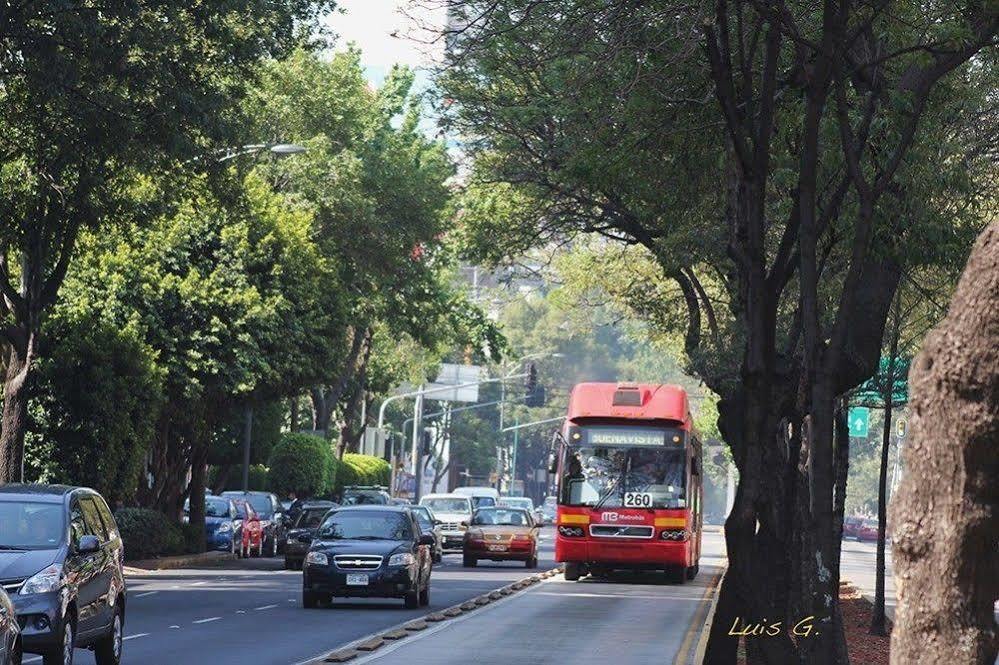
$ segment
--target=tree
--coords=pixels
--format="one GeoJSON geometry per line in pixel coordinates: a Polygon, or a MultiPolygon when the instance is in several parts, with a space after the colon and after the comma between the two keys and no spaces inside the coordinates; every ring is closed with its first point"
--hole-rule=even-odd
{"type": "Polygon", "coordinates": [[[46,322],[32,395],[26,455],[27,478],[40,482],[75,484],[95,488],[114,506],[119,500],[127,505],[133,502],[146,457],[163,404],[163,369],[157,365],[155,353],[132,327],[120,328],[94,318],[61,311],[46,322]]]}
{"type": "MultiPolygon", "coordinates": [[[[838,3],[779,5],[720,1],[707,11],[664,3],[544,3],[512,1],[453,3],[448,70],[441,75],[445,110],[475,159],[467,221],[487,257],[502,259],[533,246],[567,242],[586,232],[643,248],[670,282],[686,309],[683,345],[692,371],[719,395],[719,426],[740,471],[735,507],[725,526],[730,566],[722,586],[706,661],[734,662],[737,642],[727,633],[734,617],[817,616],[821,627],[815,639],[795,642],[787,635],[747,642],[751,662],[842,662],[846,657],[838,610],[838,556],[849,439],[833,426],[843,394],[875,372],[888,309],[902,276],[961,256],[981,216],[978,210],[949,205],[992,187],[988,142],[975,126],[997,126],[988,97],[996,79],[991,55],[978,51],[994,43],[999,17],[990,5],[897,3],[891,8],[838,3]],[[714,364],[711,359],[727,340],[735,340],[739,362],[714,364]],[[951,239],[932,245],[925,237],[951,239]]],[[[662,288],[636,294],[657,296],[662,288]]]]}
{"type": "Polygon", "coordinates": [[[993,662],[997,654],[993,603],[999,594],[999,568],[994,553],[998,525],[995,479],[999,473],[995,452],[999,431],[999,224],[993,223],[982,234],[972,252],[944,321],[929,335],[910,372],[911,405],[910,440],[905,452],[906,473],[892,506],[894,529],[894,561],[898,598],[891,650],[891,663],[993,662]],[[932,481],[934,490],[925,492],[925,482],[932,481]]]}
{"type": "Polygon", "coordinates": [[[137,173],[157,170],[166,163],[198,154],[227,132],[234,108],[260,59],[284,54],[330,4],[303,0],[192,3],[143,1],[94,7],[80,2],[56,8],[20,5],[3,9],[2,90],[0,94],[0,122],[10,139],[1,159],[0,286],[6,366],[2,420],[0,424],[0,483],[18,478],[28,407],[27,385],[38,351],[42,320],[55,303],[82,230],[109,226],[133,207],[132,186],[137,173]]]}

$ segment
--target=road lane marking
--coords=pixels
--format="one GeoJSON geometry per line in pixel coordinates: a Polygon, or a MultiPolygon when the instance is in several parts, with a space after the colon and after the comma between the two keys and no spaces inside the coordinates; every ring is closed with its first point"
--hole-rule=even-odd
{"type": "Polygon", "coordinates": [[[212,617],[193,621],[192,623],[197,624],[203,624],[219,620],[223,617],[218,616],[212,617]]]}
{"type": "Polygon", "coordinates": [[[156,594],[159,592],[157,591],[149,591],[147,592],[142,593],[132,596],[135,598],[140,598],[145,597],[156,594]]]}
{"type": "Polygon", "coordinates": [[[256,611],[260,611],[274,608],[279,606],[276,604],[270,604],[268,605],[263,606],[255,608],[253,609],[256,611]]]}
{"type": "Polygon", "coordinates": [[[639,599],[656,600],[663,599],[693,601],[699,603],[703,601],[703,598],[689,596],[671,595],[646,595],[615,593],[600,593],[570,592],[566,593],[558,592],[550,592],[538,591],[537,595],[565,597],[598,598],[609,598],[639,599]]]}
{"type": "Polygon", "coordinates": [[[190,586],[198,586],[203,585],[207,583],[206,581],[198,581],[190,584],[190,586]]]}
{"type": "Polygon", "coordinates": [[[149,633],[138,633],[132,635],[126,636],[122,638],[122,641],[125,641],[134,639],[144,637],[149,635],[149,633]]]}

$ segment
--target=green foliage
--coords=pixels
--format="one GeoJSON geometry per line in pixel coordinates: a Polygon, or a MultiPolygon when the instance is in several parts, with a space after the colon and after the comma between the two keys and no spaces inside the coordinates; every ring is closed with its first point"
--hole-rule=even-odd
{"type": "MultiPolygon", "coordinates": [[[[279,399],[254,407],[251,434],[251,464],[265,464],[270,458],[271,452],[282,436],[281,431],[285,414],[285,407],[279,399]]],[[[208,462],[213,465],[232,464],[242,464],[246,415],[245,410],[238,409],[231,412],[225,422],[217,429],[209,451],[208,462]]]]}
{"type": "Polygon", "coordinates": [[[359,485],[368,485],[389,486],[391,472],[389,464],[385,460],[373,456],[349,453],[344,455],[339,466],[335,484],[335,494],[342,494],[344,486],[359,485]]]}
{"type": "Polygon", "coordinates": [[[131,502],[162,405],[162,371],[156,364],[155,354],[131,328],[120,328],[86,317],[59,316],[49,320],[45,327],[46,341],[38,367],[31,412],[32,418],[27,447],[30,452],[27,465],[28,477],[40,481],[83,485],[97,489],[113,506],[116,501],[131,502]]]}
{"type": "Polygon", "coordinates": [[[115,514],[115,520],[124,544],[126,560],[139,560],[184,554],[188,544],[184,532],[180,526],[163,514],[157,511],[143,508],[121,508],[115,514]]]}
{"type": "Polygon", "coordinates": [[[322,438],[310,435],[309,434],[285,434],[271,452],[268,473],[268,482],[270,490],[282,496],[286,496],[293,492],[300,497],[312,497],[325,495],[336,483],[338,465],[329,442],[322,438]]]}

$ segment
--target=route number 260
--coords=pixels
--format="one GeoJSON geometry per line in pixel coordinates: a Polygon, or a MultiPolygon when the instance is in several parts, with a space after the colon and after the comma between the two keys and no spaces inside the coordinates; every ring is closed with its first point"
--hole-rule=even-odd
{"type": "Polygon", "coordinates": [[[648,508],[652,507],[653,501],[653,497],[650,493],[634,492],[626,492],[624,495],[624,508],[648,508]]]}

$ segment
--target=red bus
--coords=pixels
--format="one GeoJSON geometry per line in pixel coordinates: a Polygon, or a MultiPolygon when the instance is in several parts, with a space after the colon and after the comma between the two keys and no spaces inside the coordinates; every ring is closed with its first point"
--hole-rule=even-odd
{"type": "Polygon", "coordinates": [[[565,425],[556,437],[557,509],[555,559],[565,564],[565,579],[574,581],[587,574],[604,575],[615,569],[664,569],[676,583],[696,577],[701,547],[702,504],[701,445],[693,429],[687,394],[682,388],[670,385],[609,383],[581,383],[572,388],[565,425]]]}

